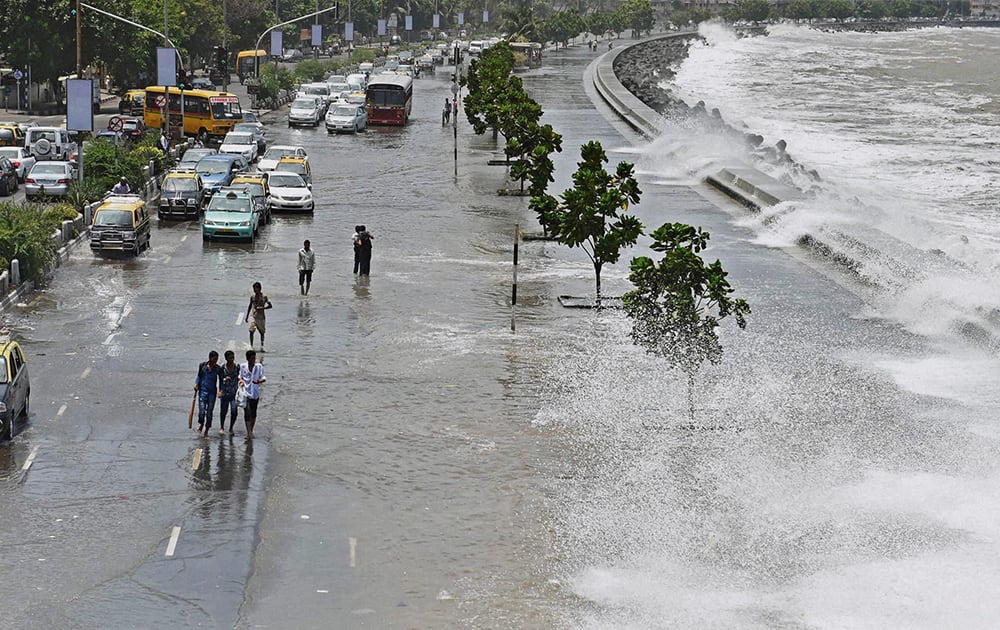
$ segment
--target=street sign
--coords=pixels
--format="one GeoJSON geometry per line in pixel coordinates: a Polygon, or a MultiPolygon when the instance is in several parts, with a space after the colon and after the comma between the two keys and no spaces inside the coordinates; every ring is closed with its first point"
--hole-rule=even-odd
{"type": "Polygon", "coordinates": [[[166,99],[164,95],[158,95],[155,99],[155,104],[156,106],[161,108],[165,106],[166,104],[166,99]]]}
{"type": "Polygon", "coordinates": [[[14,71],[13,75],[15,79],[15,80],[20,81],[23,77],[24,76],[21,70],[20,71],[19,69],[14,71]]]}
{"type": "Polygon", "coordinates": [[[112,116],[109,120],[108,125],[108,129],[115,132],[119,132],[123,130],[124,125],[124,121],[121,117],[117,116],[112,116]]]}

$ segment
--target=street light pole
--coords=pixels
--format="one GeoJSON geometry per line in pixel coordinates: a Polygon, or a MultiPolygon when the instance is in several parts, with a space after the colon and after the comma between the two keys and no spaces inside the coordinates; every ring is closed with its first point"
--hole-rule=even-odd
{"type": "MultiPolygon", "coordinates": [[[[338,4],[335,3],[334,6],[301,16],[272,26],[261,33],[256,43],[255,50],[259,49],[264,38],[267,34],[280,27],[287,25],[334,10],[338,9],[338,4]]],[[[259,57],[255,56],[256,73],[259,78],[259,57]]]]}
{"type": "Polygon", "coordinates": [[[82,33],[81,23],[80,0],[76,0],[76,78],[78,79],[82,78],[82,44],[81,31],[82,33]]]}

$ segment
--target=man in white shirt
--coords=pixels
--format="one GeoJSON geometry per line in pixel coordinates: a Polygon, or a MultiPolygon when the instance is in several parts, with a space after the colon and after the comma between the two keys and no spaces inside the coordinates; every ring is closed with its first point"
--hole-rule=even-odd
{"type": "Polygon", "coordinates": [[[315,252],[311,249],[309,240],[305,240],[303,247],[298,253],[298,263],[297,267],[299,274],[299,280],[300,290],[303,295],[308,295],[310,285],[313,271],[315,267],[315,252]]]}
{"type": "Polygon", "coordinates": [[[266,382],[262,364],[256,363],[256,352],[249,349],[246,353],[246,363],[240,365],[239,385],[245,389],[246,395],[246,407],[244,411],[244,417],[247,433],[247,440],[253,440],[253,431],[257,415],[257,410],[260,398],[260,385],[266,382]]]}

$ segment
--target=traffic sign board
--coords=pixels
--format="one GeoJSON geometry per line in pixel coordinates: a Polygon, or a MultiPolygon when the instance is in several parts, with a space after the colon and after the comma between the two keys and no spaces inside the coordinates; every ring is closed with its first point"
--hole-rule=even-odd
{"type": "Polygon", "coordinates": [[[155,105],[158,107],[164,107],[166,104],[166,99],[164,95],[158,95],[155,99],[155,105]]]}
{"type": "Polygon", "coordinates": [[[19,69],[14,71],[13,75],[15,79],[16,80],[20,81],[23,77],[24,76],[21,70],[20,71],[19,69]]]}
{"type": "Polygon", "coordinates": [[[122,131],[124,125],[124,121],[121,117],[117,116],[112,116],[109,120],[108,125],[108,129],[115,132],[119,132],[122,131]]]}

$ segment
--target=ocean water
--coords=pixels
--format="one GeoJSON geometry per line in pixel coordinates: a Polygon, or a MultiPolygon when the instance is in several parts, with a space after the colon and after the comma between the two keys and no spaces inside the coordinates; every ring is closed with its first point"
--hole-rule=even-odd
{"type": "Polygon", "coordinates": [[[643,222],[670,211],[676,220],[707,223],[713,236],[708,256],[721,256],[736,288],[755,308],[746,332],[723,326],[724,360],[699,374],[696,415],[686,417],[684,377],[625,342],[628,323],[611,315],[596,319],[581,334],[594,353],[566,333],[552,341],[559,353],[572,355],[548,373],[550,393],[534,422],[571,445],[554,502],[563,573],[555,577],[576,599],[565,625],[588,630],[715,629],[995,628],[1000,611],[1000,446],[1000,360],[959,330],[964,321],[987,325],[999,302],[1000,231],[993,194],[1000,163],[994,145],[999,31],[938,29],[886,34],[829,33],[790,26],[776,26],[768,37],[743,38],[710,24],[666,88],[719,112],[733,128],[762,135],[770,148],[783,139],[795,164],[771,162],[730,134],[668,122],[660,139],[614,152],[634,159],[648,190],[675,191],[656,208],[640,203],[643,222]],[[722,219],[673,187],[700,184],[705,175],[735,162],[752,165],[809,192],[809,198],[758,214],[736,210],[722,219]],[[864,249],[859,280],[809,272],[796,242],[805,233],[865,234],[879,247],[864,249]]]}
{"type": "Polygon", "coordinates": [[[990,316],[1000,305],[1000,231],[997,200],[1000,153],[995,139],[1000,128],[998,89],[1000,85],[1000,30],[985,28],[929,28],[897,33],[826,32],[794,25],[771,26],[768,36],[740,38],[723,26],[711,24],[700,29],[705,41],[695,43],[673,79],[663,85],[692,105],[703,100],[709,110],[716,107],[730,126],[763,136],[769,148],[784,139],[789,155],[802,169],[765,161],[732,138],[673,129],[646,150],[647,169],[672,182],[697,181],[719,166],[739,160],[809,192],[811,200],[783,205],[745,221],[756,230],[759,242],[779,247],[793,245],[802,234],[845,226],[851,234],[875,234],[876,255],[863,257],[862,277],[889,290],[879,307],[919,333],[945,333],[970,320],[996,331],[990,316]],[[819,182],[805,173],[811,170],[819,174],[819,182]]]}

